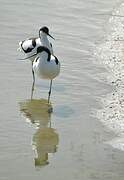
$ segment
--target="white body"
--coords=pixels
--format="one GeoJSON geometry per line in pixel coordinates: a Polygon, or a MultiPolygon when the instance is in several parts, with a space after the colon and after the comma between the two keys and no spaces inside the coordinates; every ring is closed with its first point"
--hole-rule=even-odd
{"type": "MultiPolygon", "coordinates": [[[[51,44],[48,39],[46,34],[45,33],[41,33],[40,38],[35,38],[36,45],[34,48],[32,44],[32,39],[28,39],[24,41],[19,42],[19,50],[25,54],[26,56],[27,57],[32,56],[32,55],[37,53],[37,47],[41,46],[45,46],[46,47],[50,50],[51,54],[53,54],[53,50],[51,44]],[[23,51],[28,49],[29,48],[33,49],[31,51],[31,52],[26,53],[23,51]],[[23,50],[22,48],[23,45],[23,50]]],[[[29,58],[32,62],[36,56],[29,58]]]]}
{"type": "Polygon", "coordinates": [[[52,55],[51,54],[50,61],[46,60],[48,59],[48,55],[45,51],[41,53],[40,52],[39,56],[36,57],[33,63],[33,69],[35,73],[40,78],[51,80],[55,78],[55,77],[59,75],[60,71],[60,65],[59,60],[57,65],[56,60],[54,56],[52,55]]]}

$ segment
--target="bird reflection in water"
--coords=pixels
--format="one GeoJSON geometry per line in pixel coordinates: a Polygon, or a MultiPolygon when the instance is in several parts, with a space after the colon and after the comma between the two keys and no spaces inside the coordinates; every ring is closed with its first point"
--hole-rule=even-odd
{"type": "Polygon", "coordinates": [[[52,110],[52,105],[50,104],[48,104],[47,100],[43,99],[37,100],[39,99],[30,99],[32,100],[27,100],[23,102],[20,103],[20,110],[23,114],[26,119],[27,120],[36,125],[37,129],[37,130],[33,136],[32,141],[32,146],[35,153],[35,159],[34,157],[35,162],[35,166],[41,166],[49,164],[49,159],[48,161],[49,155],[49,153],[55,153],[57,150],[57,146],[59,142],[59,139],[58,134],[55,130],[55,129],[51,127],[51,114],[48,110],[50,107],[52,110]]]}

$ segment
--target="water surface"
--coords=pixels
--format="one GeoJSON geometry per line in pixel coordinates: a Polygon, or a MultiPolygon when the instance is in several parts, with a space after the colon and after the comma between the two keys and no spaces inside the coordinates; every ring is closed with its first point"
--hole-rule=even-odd
{"type": "Polygon", "coordinates": [[[0,56],[1,60],[0,73],[0,82],[1,86],[0,97],[0,115],[1,119],[0,142],[0,179],[3,180],[29,180],[37,180],[41,179],[46,180],[50,179],[61,180],[69,179],[73,180],[78,179],[92,180],[96,179],[103,180],[122,180],[124,176],[123,167],[124,160],[123,151],[106,142],[112,140],[117,134],[107,126],[98,118],[93,115],[95,111],[103,108],[100,99],[113,91],[113,85],[103,80],[107,70],[101,63],[94,63],[97,57],[94,54],[94,50],[101,42],[106,33],[109,17],[112,12],[118,5],[117,0],[107,0],[103,1],[99,0],[73,0],[63,1],[57,0],[53,1],[47,0],[30,1],[2,0],[0,2],[0,37],[1,41],[0,46],[1,51],[0,56]],[[56,41],[52,41],[55,53],[61,62],[61,74],[53,83],[53,90],[51,100],[51,105],[53,109],[53,113],[49,114],[46,101],[48,93],[49,82],[37,79],[35,88],[34,99],[30,100],[32,81],[31,70],[31,66],[30,62],[21,62],[16,59],[20,56],[16,50],[18,46],[18,42],[28,37],[37,36],[39,27],[46,25],[50,28],[51,34],[55,37],[56,41]]]}

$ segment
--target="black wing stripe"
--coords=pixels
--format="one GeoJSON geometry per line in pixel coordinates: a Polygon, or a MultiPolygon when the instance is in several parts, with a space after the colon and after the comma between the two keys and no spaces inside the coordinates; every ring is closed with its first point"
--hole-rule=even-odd
{"type": "Polygon", "coordinates": [[[23,47],[23,43],[26,41],[22,41],[21,46],[22,50],[26,53],[30,53],[36,46],[36,38],[31,38],[27,40],[32,40],[32,46],[34,47],[29,47],[25,50],[23,47]]]}
{"type": "Polygon", "coordinates": [[[53,47],[52,44],[53,43],[50,43],[51,49],[53,47]]]}
{"type": "Polygon", "coordinates": [[[32,45],[35,49],[36,45],[36,39],[34,37],[32,40],[32,45]]]}
{"type": "Polygon", "coordinates": [[[55,62],[57,66],[59,63],[59,61],[55,55],[54,58],[55,56],[55,62]]]}

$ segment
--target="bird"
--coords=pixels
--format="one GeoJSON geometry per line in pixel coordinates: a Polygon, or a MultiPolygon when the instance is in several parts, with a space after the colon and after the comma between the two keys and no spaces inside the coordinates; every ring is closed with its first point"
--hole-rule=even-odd
{"type": "MultiPolygon", "coordinates": [[[[50,50],[51,54],[53,54],[53,50],[52,45],[49,41],[47,37],[48,36],[55,40],[53,36],[51,34],[50,36],[49,29],[49,28],[45,26],[43,26],[43,27],[39,29],[39,37],[35,38],[29,38],[25,40],[19,42],[19,47],[18,49],[24,53],[26,55],[31,55],[35,53],[36,53],[37,49],[37,47],[41,46],[45,46],[46,47],[50,50]]],[[[32,58],[29,59],[32,60],[32,58]]],[[[34,58],[33,59],[34,61],[34,58]]]]}
{"type": "MultiPolygon", "coordinates": [[[[50,51],[51,54],[53,54],[53,52],[52,43],[50,43],[47,37],[48,36],[55,40],[53,36],[51,34],[50,36],[49,29],[49,28],[45,26],[43,26],[43,27],[39,29],[39,37],[35,38],[29,38],[25,40],[19,42],[19,46],[18,50],[19,50],[25,54],[27,58],[30,54],[30,56],[34,54],[36,54],[37,50],[37,49],[39,46],[43,46],[47,47],[50,51]]],[[[33,62],[35,58],[34,56],[29,58],[31,60],[32,64],[32,69],[33,81],[35,81],[35,78],[33,68],[33,62]]]]}
{"type": "MultiPolygon", "coordinates": [[[[60,63],[58,59],[55,55],[52,55],[50,51],[47,47],[43,46],[39,46],[38,48],[37,46],[37,52],[35,54],[20,60],[24,60],[30,58],[35,57],[34,61],[33,62],[33,67],[32,67],[34,72],[34,76],[36,74],[39,78],[44,79],[50,80],[50,85],[48,95],[48,105],[50,102],[50,98],[52,87],[52,83],[53,79],[57,77],[59,75],[60,71],[60,63]]],[[[32,89],[34,90],[35,81],[33,81],[33,86],[32,84],[33,88],[32,89]]],[[[32,95],[33,97],[33,94],[32,95]]]]}

